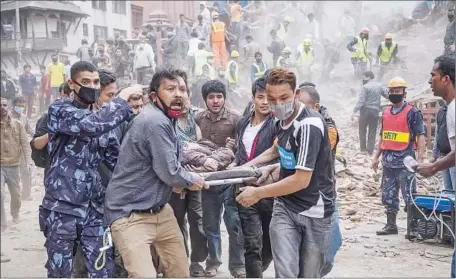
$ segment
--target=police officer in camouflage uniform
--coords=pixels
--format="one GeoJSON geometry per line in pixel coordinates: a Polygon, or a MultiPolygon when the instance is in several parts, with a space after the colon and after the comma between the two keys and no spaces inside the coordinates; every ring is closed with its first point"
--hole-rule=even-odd
{"type": "Polygon", "coordinates": [[[107,249],[105,264],[95,265],[100,253],[100,248],[107,244],[103,239],[106,227],[103,221],[103,204],[105,190],[102,186],[97,168],[103,159],[107,162],[114,162],[114,158],[109,158],[113,153],[109,152],[108,133],[133,115],[133,111],[126,101],[129,96],[114,99],[110,104],[106,104],[97,111],[92,111],[92,106],[96,102],[99,88],[99,75],[96,67],[89,62],[81,61],[74,64],[71,69],[71,77],[68,82],[74,93],[74,99],[66,99],[53,103],[50,107],[48,113],[49,142],[48,149],[50,156],[50,164],[45,173],[45,196],[39,210],[39,225],[46,238],[46,246],[48,257],[46,265],[48,272],[48,277],[71,277],[74,251],[77,243],[82,246],[89,277],[113,277],[114,266],[113,249],[107,249]]]}
{"type": "Polygon", "coordinates": [[[395,77],[389,81],[388,86],[389,93],[388,97],[392,104],[392,106],[385,109],[382,116],[381,138],[372,163],[373,171],[377,171],[380,155],[382,155],[382,160],[383,172],[381,185],[382,199],[382,204],[386,207],[387,223],[382,230],[375,232],[379,235],[399,234],[396,223],[396,217],[399,210],[399,189],[401,190],[403,198],[406,204],[405,211],[410,200],[410,193],[416,193],[416,182],[414,179],[415,174],[411,172],[405,167],[403,162],[405,157],[410,156],[415,157],[415,148],[418,154],[417,161],[422,162],[424,157],[425,147],[425,134],[423,118],[419,109],[407,103],[404,99],[406,95],[406,83],[401,77],[395,77]]]}

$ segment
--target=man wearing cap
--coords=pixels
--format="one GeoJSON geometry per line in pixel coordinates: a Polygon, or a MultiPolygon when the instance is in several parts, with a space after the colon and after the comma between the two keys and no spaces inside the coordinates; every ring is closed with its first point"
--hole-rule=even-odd
{"type": "Polygon", "coordinates": [[[219,15],[217,12],[213,12],[212,16],[213,20],[212,27],[212,31],[210,36],[210,40],[212,44],[212,50],[214,54],[214,65],[217,70],[221,64],[224,69],[226,67],[227,59],[226,50],[225,37],[225,33],[226,28],[225,23],[219,20],[219,15]]]}
{"type": "Polygon", "coordinates": [[[311,80],[311,67],[315,58],[315,56],[314,51],[312,47],[312,43],[310,39],[305,39],[298,49],[297,55],[297,60],[299,67],[300,78],[303,80],[311,80]]]}
{"type": "Polygon", "coordinates": [[[376,232],[377,235],[385,235],[398,234],[398,229],[396,223],[396,217],[399,210],[399,189],[401,190],[403,198],[406,204],[404,211],[406,211],[410,200],[410,194],[416,192],[416,180],[414,179],[415,173],[410,172],[404,165],[404,159],[408,156],[415,158],[415,148],[418,155],[417,162],[423,162],[425,147],[425,134],[423,118],[419,109],[407,103],[404,99],[407,93],[406,91],[407,85],[404,79],[396,77],[389,81],[388,86],[389,93],[388,97],[392,104],[383,112],[382,119],[381,138],[376,152],[373,159],[372,167],[376,173],[378,168],[380,155],[382,155],[382,162],[383,170],[381,186],[382,198],[382,203],[386,208],[387,222],[385,226],[382,230],[376,232]]]}
{"type": "Polygon", "coordinates": [[[227,70],[225,74],[225,78],[227,79],[228,83],[228,90],[236,88],[239,80],[239,67],[237,63],[238,60],[240,55],[238,51],[234,50],[231,53],[231,60],[228,64],[227,70]]]}
{"type": "Polygon", "coordinates": [[[376,64],[380,66],[379,79],[380,80],[381,80],[384,74],[387,67],[389,67],[391,61],[394,64],[398,63],[397,62],[397,58],[396,56],[398,52],[398,48],[397,43],[393,42],[391,33],[387,33],[385,36],[385,41],[380,44],[377,51],[377,59],[376,64]],[[379,62],[380,59],[380,64],[379,62]]]}
{"type": "Polygon", "coordinates": [[[358,36],[354,37],[351,42],[347,45],[347,49],[351,52],[351,61],[354,67],[355,72],[355,76],[360,75],[365,71],[367,67],[368,55],[368,50],[369,28],[363,28],[358,36]]]}
{"type": "Polygon", "coordinates": [[[254,58],[255,56],[255,62],[251,65],[250,72],[250,78],[253,85],[254,81],[260,77],[262,77],[267,69],[267,65],[266,64],[263,60],[263,56],[261,52],[256,52],[254,58]]]}

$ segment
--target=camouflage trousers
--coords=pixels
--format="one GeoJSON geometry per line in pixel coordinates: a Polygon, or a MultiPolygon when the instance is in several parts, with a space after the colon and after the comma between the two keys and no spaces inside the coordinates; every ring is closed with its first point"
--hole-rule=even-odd
{"type": "Polygon", "coordinates": [[[416,181],[412,179],[414,178],[415,174],[411,172],[404,168],[392,168],[384,167],[383,170],[381,186],[382,198],[382,204],[385,206],[387,214],[391,213],[394,214],[398,214],[400,202],[399,197],[399,189],[401,190],[403,198],[407,206],[410,199],[410,190],[412,190],[412,194],[416,193],[416,181]]]}
{"type": "Polygon", "coordinates": [[[48,258],[45,266],[47,269],[49,279],[59,277],[70,278],[72,274],[73,264],[73,257],[76,251],[77,242],[81,245],[89,277],[104,278],[109,278],[113,277],[114,269],[114,256],[113,249],[106,250],[106,262],[98,271],[96,267],[96,261],[100,254],[100,248],[104,247],[103,240],[103,235],[106,228],[103,223],[103,216],[93,208],[89,207],[85,218],[78,217],[71,215],[45,209],[40,206],[39,211],[39,220],[40,228],[46,238],[45,246],[47,251],[48,258]]]}
{"type": "MultiPolygon", "coordinates": [[[[76,252],[73,259],[73,265],[72,278],[88,278],[88,271],[84,261],[84,253],[81,245],[79,243],[77,246],[76,252]]],[[[125,268],[122,261],[120,253],[117,248],[114,250],[115,258],[115,265],[114,278],[128,278],[128,273],[125,268]]]]}

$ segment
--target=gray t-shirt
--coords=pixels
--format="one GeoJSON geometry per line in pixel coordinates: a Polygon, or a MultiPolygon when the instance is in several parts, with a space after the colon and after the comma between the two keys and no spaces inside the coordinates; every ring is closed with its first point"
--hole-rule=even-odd
{"type": "Polygon", "coordinates": [[[123,217],[127,217],[135,210],[145,210],[158,208],[168,203],[172,192],[172,187],[181,188],[187,188],[193,184],[193,178],[191,174],[184,170],[179,161],[179,142],[175,128],[175,122],[170,119],[160,110],[149,103],[131,123],[128,131],[123,140],[120,150],[119,157],[110,182],[107,188],[105,198],[105,218],[108,225],[123,217]]]}

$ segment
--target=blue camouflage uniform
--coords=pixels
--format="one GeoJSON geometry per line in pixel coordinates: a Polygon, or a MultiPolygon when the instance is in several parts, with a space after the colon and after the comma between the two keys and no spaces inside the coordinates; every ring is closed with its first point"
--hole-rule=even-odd
{"type": "MultiPolygon", "coordinates": [[[[398,214],[400,202],[399,197],[399,189],[401,189],[402,196],[406,204],[409,200],[410,196],[410,189],[414,194],[416,191],[416,180],[412,180],[416,175],[406,169],[403,163],[404,158],[408,156],[415,158],[415,152],[414,147],[416,136],[425,135],[423,118],[421,112],[418,108],[414,107],[407,113],[407,121],[409,128],[411,141],[405,150],[399,151],[383,150],[382,157],[382,162],[383,170],[381,186],[382,194],[382,204],[385,206],[387,214],[398,214]]],[[[397,110],[393,108],[393,113],[396,114],[403,110],[408,103],[404,102],[404,105],[397,110]]],[[[381,128],[380,135],[383,133],[381,128]]]]}
{"type": "Polygon", "coordinates": [[[112,277],[114,268],[113,252],[110,248],[107,252],[105,265],[98,271],[95,267],[95,262],[100,253],[99,249],[104,246],[103,241],[103,235],[106,227],[103,221],[103,206],[105,190],[101,183],[100,176],[97,170],[101,161],[115,162],[117,158],[108,158],[116,155],[114,151],[110,151],[110,139],[109,132],[133,115],[133,111],[126,101],[117,98],[96,112],[91,111],[75,100],[67,99],[55,102],[49,107],[48,116],[50,165],[45,171],[45,195],[39,210],[39,225],[46,238],[45,246],[48,254],[48,259],[46,265],[48,272],[48,277],[71,277],[73,258],[77,242],[82,246],[88,271],[90,277],[112,277]]]}

